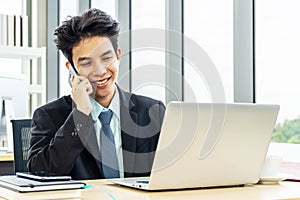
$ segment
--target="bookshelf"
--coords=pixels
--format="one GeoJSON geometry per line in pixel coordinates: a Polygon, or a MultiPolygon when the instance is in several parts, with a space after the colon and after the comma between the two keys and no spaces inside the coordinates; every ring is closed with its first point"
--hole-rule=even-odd
{"type": "Polygon", "coordinates": [[[0,45],[0,58],[21,59],[22,61],[22,73],[27,80],[29,86],[28,90],[31,97],[29,108],[30,108],[29,112],[30,114],[39,106],[46,103],[46,47],[24,47],[10,46],[0,45]],[[30,65],[30,60],[40,60],[39,64],[35,65],[34,67],[30,65]]]}
{"type": "MultiPolygon", "coordinates": [[[[0,58],[16,59],[21,60],[21,70],[16,71],[17,74],[21,74],[26,80],[29,86],[28,88],[29,94],[29,108],[28,112],[30,116],[36,108],[42,104],[46,103],[46,47],[37,48],[39,47],[29,47],[29,38],[31,37],[29,34],[29,19],[27,15],[5,14],[0,13],[0,58]]],[[[12,68],[15,66],[7,66],[12,68]]]]}

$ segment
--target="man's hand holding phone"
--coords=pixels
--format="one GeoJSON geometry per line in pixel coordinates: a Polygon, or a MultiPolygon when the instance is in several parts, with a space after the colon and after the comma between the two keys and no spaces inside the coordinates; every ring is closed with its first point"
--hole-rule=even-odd
{"type": "MultiPolygon", "coordinates": [[[[87,78],[82,76],[76,75],[74,75],[74,71],[70,77],[70,83],[72,88],[71,97],[76,104],[77,105],[77,109],[87,115],[89,115],[91,112],[93,108],[93,107],[90,101],[89,96],[90,95],[93,93],[93,88],[91,84],[87,78]]],[[[68,68],[72,68],[72,66],[71,66],[68,68]]]]}

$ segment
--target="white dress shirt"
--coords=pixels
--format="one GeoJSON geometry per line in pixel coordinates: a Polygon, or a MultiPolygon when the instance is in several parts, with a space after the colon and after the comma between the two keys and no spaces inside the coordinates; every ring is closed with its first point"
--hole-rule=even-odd
{"type": "Polygon", "coordinates": [[[109,109],[113,111],[113,116],[110,124],[112,131],[114,135],[115,144],[118,162],[119,168],[120,178],[123,178],[124,176],[123,156],[122,151],[121,129],[120,124],[120,104],[119,93],[116,87],[115,92],[115,93],[111,102],[108,108],[105,108],[99,104],[96,100],[91,97],[90,98],[91,102],[93,106],[93,109],[91,113],[92,118],[97,122],[94,125],[96,133],[99,149],[101,149],[100,144],[100,137],[101,123],[98,117],[102,111],[103,110],[107,110],[109,109]]]}

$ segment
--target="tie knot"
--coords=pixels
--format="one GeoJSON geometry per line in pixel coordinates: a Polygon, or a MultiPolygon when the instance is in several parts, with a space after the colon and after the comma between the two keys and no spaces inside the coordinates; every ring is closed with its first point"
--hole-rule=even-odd
{"type": "Polygon", "coordinates": [[[102,125],[106,125],[110,124],[111,118],[112,120],[113,112],[110,110],[106,111],[102,111],[99,116],[100,121],[102,125]]]}

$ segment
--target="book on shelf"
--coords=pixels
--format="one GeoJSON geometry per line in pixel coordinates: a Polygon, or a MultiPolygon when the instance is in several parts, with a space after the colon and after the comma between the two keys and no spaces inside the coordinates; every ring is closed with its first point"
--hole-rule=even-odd
{"type": "Polygon", "coordinates": [[[17,15],[14,15],[14,46],[19,46],[17,47],[21,46],[21,16],[17,15]]]}
{"type": "Polygon", "coordinates": [[[22,15],[21,18],[21,46],[26,47],[28,47],[28,16],[24,15],[22,15]]]}
{"type": "Polygon", "coordinates": [[[15,29],[14,22],[14,15],[8,15],[7,18],[7,45],[10,46],[14,46],[14,27],[15,29]]]}
{"type": "Polygon", "coordinates": [[[0,14],[0,45],[7,45],[7,15],[3,14],[0,14]]]}
{"type": "Polygon", "coordinates": [[[17,192],[25,193],[26,192],[50,191],[59,190],[82,189],[85,185],[85,183],[78,181],[73,180],[61,181],[38,181],[24,178],[18,177],[15,175],[3,175],[5,176],[0,176],[0,187],[8,189],[17,192]]]}
{"type": "Polygon", "coordinates": [[[21,46],[28,47],[28,16],[24,15],[12,15],[0,14],[0,45],[7,46],[17,46],[17,47],[21,46]]]}

